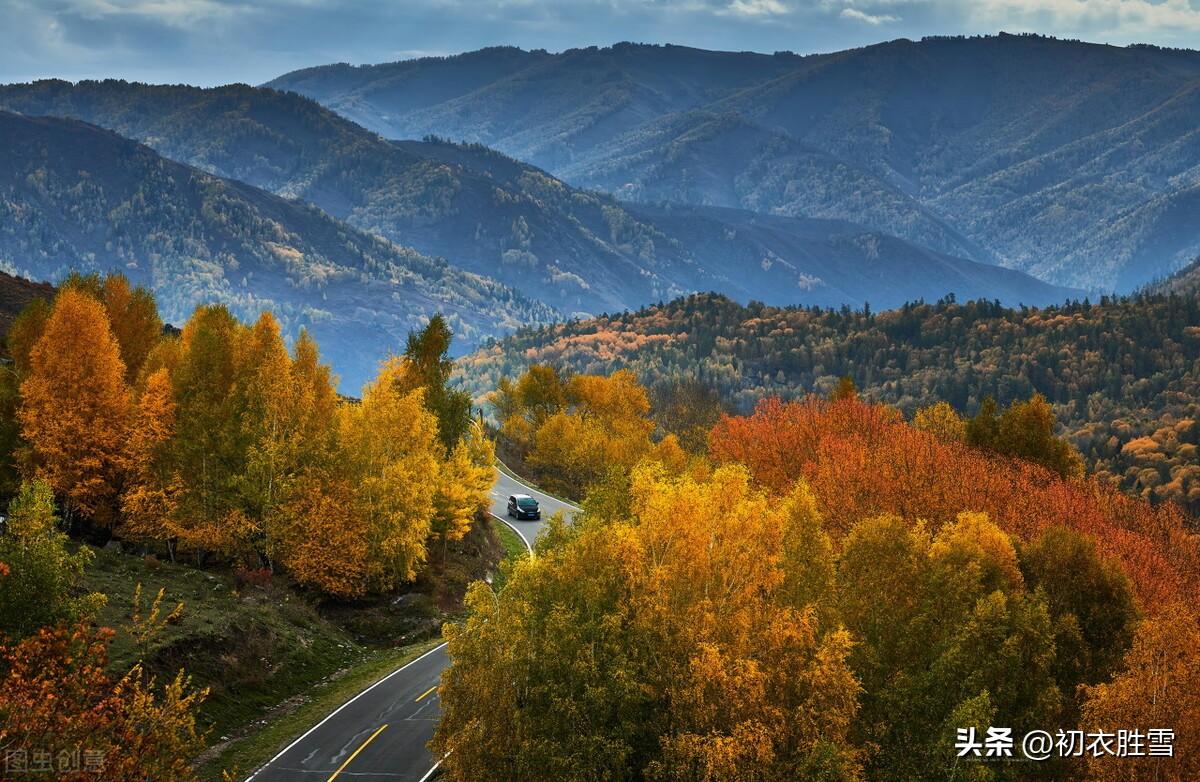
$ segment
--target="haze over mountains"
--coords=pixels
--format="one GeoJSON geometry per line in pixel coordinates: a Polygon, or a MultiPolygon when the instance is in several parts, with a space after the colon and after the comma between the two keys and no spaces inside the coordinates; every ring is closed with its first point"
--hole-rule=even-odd
{"type": "Polygon", "coordinates": [[[145,146],[76,120],[26,117],[0,111],[0,257],[13,271],[35,279],[59,279],[70,271],[122,271],[133,281],[154,289],[165,318],[181,324],[198,304],[221,301],[246,320],[269,308],[290,333],[308,327],[332,356],[347,388],[357,390],[388,349],[398,349],[408,332],[438,310],[446,314],[465,349],[485,337],[531,322],[548,322],[558,317],[550,307],[527,299],[507,287],[341,224],[318,209],[164,159],[145,146]]]}
{"type": "Polygon", "coordinates": [[[305,200],[349,224],[512,286],[570,316],[622,310],[700,290],[719,290],[740,299],[773,302],[888,307],[921,297],[936,298],[952,291],[961,298],[986,297],[1012,302],[1048,303],[1076,294],[1010,271],[948,255],[844,221],[769,218],[746,211],[675,208],[668,213],[647,205],[633,205],[571,187],[537,168],[478,145],[451,144],[437,139],[389,141],[296,94],[239,85],[212,89],[105,82],[48,82],[0,87],[0,107],[27,114],[75,117],[142,141],[167,157],[292,198],[305,200]]]}
{"type": "Polygon", "coordinates": [[[1004,34],[993,38],[898,41],[827,55],[729,53],[631,44],[552,53],[503,48],[374,66],[330,65],[289,73],[262,87],[201,88],[130,83],[49,81],[1,86],[0,171],[0,264],[36,279],[58,279],[69,269],[120,270],[155,288],[169,318],[181,319],[200,301],[226,301],[244,318],[274,308],[292,333],[302,325],[317,331],[351,390],[412,326],[437,309],[451,316],[458,353],[523,325],[630,310],[698,291],[715,291],[740,302],[884,308],[946,296],[1039,305],[1106,291],[1128,292],[1186,266],[1200,251],[1200,53],[1142,47],[1120,48],[1004,34]]]}
{"type": "Polygon", "coordinates": [[[500,49],[374,66],[336,65],[293,72],[270,82],[269,86],[301,92],[387,137],[418,137],[429,133],[486,144],[535,164],[577,186],[602,188],[622,197],[734,206],[772,213],[844,219],[947,252],[1025,270],[1056,284],[1124,291],[1176,270],[1200,253],[1197,189],[1200,184],[1200,53],[1147,47],[1120,48],[1029,36],[892,41],[863,49],[810,56],[709,52],[673,46],[622,45],[554,53],[500,49]]]}

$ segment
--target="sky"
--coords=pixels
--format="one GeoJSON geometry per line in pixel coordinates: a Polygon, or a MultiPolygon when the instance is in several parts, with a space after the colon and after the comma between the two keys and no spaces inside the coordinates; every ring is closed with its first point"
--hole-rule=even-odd
{"type": "Polygon", "coordinates": [[[1121,45],[1136,42],[1200,49],[1200,0],[256,0],[0,0],[0,83],[43,78],[109,78],[204,85],[238,82],[257,84],[294,69],[333,62],[368,63],[456,53],[495,44],[555,50],[625,41],[680,44],[712,49],[811,52],[830,51],[904,37],[1026,31],[1121,45]]]}

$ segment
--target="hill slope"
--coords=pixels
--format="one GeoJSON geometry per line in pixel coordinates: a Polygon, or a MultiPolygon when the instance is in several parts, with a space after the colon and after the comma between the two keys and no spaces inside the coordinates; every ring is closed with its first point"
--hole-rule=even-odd
{"type": "Polygon", "coordinates": [[[246,319],[267,308],[275,312],[290,333],[302,326],[313,330],[349,389],[356,389],[389,349],[399,349],[407,332],[436,310],[446,312],[463,346],[526,323],[553,320],[557,315],[547,306],[531,303],[504,286],[346,226],[315,208],[163,159],[146,147],[80,121],[24,117],[0,111],[0,265],[27,278],[58,279],[71,270],[119,271],[154,290],[166,319],[182,322],[197,304],[221,300],[246,319]]]}
{"type": "Polygon", "coordinates": [[[520,331],[460,360],[460,381],[478,396],[493,390],[501,376],[516,377],[532,363],[546,363],[568,371],[602,374],[629,367],[649,386],[689,375],[718,390],[725,399],[744,412],[765,396],[801,397],[811,392],[828,394],[841,376],[851,376],[867,399],[895,404],[907,413],[938,400],[946,400],[964,413],[974,413],[983,396],[992,395],[1003,404],[1040,392],[1047,397],[1093,473],[1153,500],[1174,499],[1200,514],[1200,466],[1195,462],[1200,436],[1200,301],[1196,296],[1151,295],[1042,309],[1010,309],[985,302],[921,304],[878,313],[743,305],[708,293],[629,313],[520,331]]]}
{"type": "Polygon", "coordinates": [[[620,46],[555,54],[487,50],[466,55],[358,68],[307,69],[275,79],[270,86],[306,93],[390,136],[432,133],[484,143],[538,164],[576,184],[601,187],[632,197],[709,203],[778,213],[838,217],[958,254],[975,245],[973,257],[1027,270],[1059,284],[1128,290],[1182,266],[1200,245],[1200,220],[1193,199],[1179,196],[1200,182],[1200,53],[1143,47],[1120,48],[1029,36],[1003,35],[989,38],[900,40],[851,51],[806,57],[704,52],[679,47],[620,46]],[[427,86],[476,63],[474,77],[436,95],[427,86]],[[855,201],[855,194],[887,193],[886,206],[874,196],[855,201]],[[494,62],[490,78],[478,62],[494,62]],[[1128,230],[1130,220],[1151,230],[1128,230]]]}
{"type": "Polygon", "coordinates": [[[0,87],[0,104],[26,113],[74,116],[144,141],[164,155],[289,196],[306,199],[350,224],[504,282],[573,316],[628,309],[698,290],[718,290],[741,300],[887,306],[920,297],[934,299],[949,293],[1031,303],[1060,301],[1070,294],[1025,277],[934,254],[884,235],[888,228],[921,222],[927,244],[967,250],[970,244],[883,183],[837,196],[880,203],[880,213],[896,218],[861,227],[835,223],[775,221],[769,232],[747,228],[752,221],[741,213],[699,210],[683,219],[685,210],[672,209],[670,214],[572,188],[539,169],[477,145],[450,144],[439,140],[388,142],[301,96],[241,86],[206,89],[100,82],[48,82],[0,87]]]}

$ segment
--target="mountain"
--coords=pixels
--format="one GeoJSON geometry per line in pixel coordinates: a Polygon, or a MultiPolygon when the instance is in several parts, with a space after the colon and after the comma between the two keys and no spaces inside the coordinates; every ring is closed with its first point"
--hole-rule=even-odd
{"type": "Polygon", "coordinates": [[[5,336],[16,317],[36,298],[52,300],[55,294],[54,287],[47,283],[33,281],[0,272],[0,340],[5,336]]]}
{"type": "Polygon", "coordinates": [[[480,340],[524,324],[551,321],[558,316],[550,307],[527,300],[508,287],[347,226],[314,207],[164,159],[149,148],[92,125],[60,118],[31,118],[0,111],[0,263],[11,272],[38,279],[59,279],[69,271],[119,271],[155,291],[165,319],[181,323],[198,304],[220,300],[245,319],[272,309],[289,334],[304,326],[314,333],[349,389],[357,389],[389,349],[399,349],[408,331],[436,310],[446,313],[463,350],[480,340]]]}
{"type": "MultiPolygon", "coordinates": [[[[456,144],[434,139],[389,142],[299,95],[237,85],[213,89],[106,82],[46,82],[0,87],[0,105],[27,114],[73,116],[143,141],[168,157],[290,197],[307,200],[349,224],[496,279],[573,317],[632,308],[699,290],[718,290],[741,300],[886,307],[917,298],[935,299],[950,293],[1029,303],[1061,301],[1074,293],[1021,276],[949,256],[971,253],[972,245],[889,185],[877,181],[843,190],[835,199],[878,203],[883,228],[834,221],[767,219],[736,211],[633,205],[572,187],[533,166],[475,144],[456,144]],[[919,224],[925,245],[950,249],[934,253],[887,235],[889,228],[919,224]]],[[[828,217],[849,212],[831,207],[828,217]]]]}
{"type": "Polygon", "coordinates": [[[651,388],[691,376],[717,391],[733,407],[744,412],[769,395],[797,399],[811,393],[828,394],[842,376],[850,376],[866,399],[895,405],[908,415],[941,399],[970,415],[989,394],[1004,405],[1040,392],[1051,402],[1065,433],[1080,450],[1093,474],[1153,501],[1176,500],[1194,513],[1200,512],[1200,465],[1195,464],[1200,430],[1200,296],[1186,296],[1150,294],[1038,309],[1005,307],[984,301],[913,304],[881,312],[739,304],[721,296],[704,293],[637,311],[519,331],[459,360],[459,382],[478,397],[494,389],[501,376],[516,377],[534,363],[553,365],[563,371],[605,375],[628,368],[651,388]]]}
{"type": "Polygon", "coordinates": [[[390,137],[434,134],[486,144],[527,160],[576,185],[600,187],[628,198],[703,203],[795,215],[842,218],[948,252],[1024,270],[1058,284],[1126,291],[1173,271],[1188,262],[1200,245],[1200,213],[1189,191],[1200,184],[1200,52],[1142,46],[1114,47],[1026,35],[899,40],[854,50],[805,57],[714,52],[630,44],[552,54],[499,49],[377,66],[312,68],[281,76],[269,86],[302,92],[390,137]],[[451,84],[441,93],[429,87],[444,77],[451,84]]]}

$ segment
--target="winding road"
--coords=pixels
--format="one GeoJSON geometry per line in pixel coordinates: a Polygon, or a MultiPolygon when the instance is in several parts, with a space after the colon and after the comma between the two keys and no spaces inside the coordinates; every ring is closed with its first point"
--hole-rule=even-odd
{"type": "MultiPolygon", "coordinates": [[[[247,782],[283,782],[287,781],[354,782],[373,780],[393,782],[424,782],[435,775],[437,764],[425,744],[432,738],[440,712],[437,689],[442,671],[451,663],[444,643],[398,669],[339,707],[247,778],[247,782]]],[[[531,548],[542,525],[542,521],[515,521],[506,517],[507,497],[521,492],[538,498],[544,519],[561,510],[569,516],[579,509],[535,490],[498,470],[492,493],[492,515],[513,527],[531,548]]]]}

